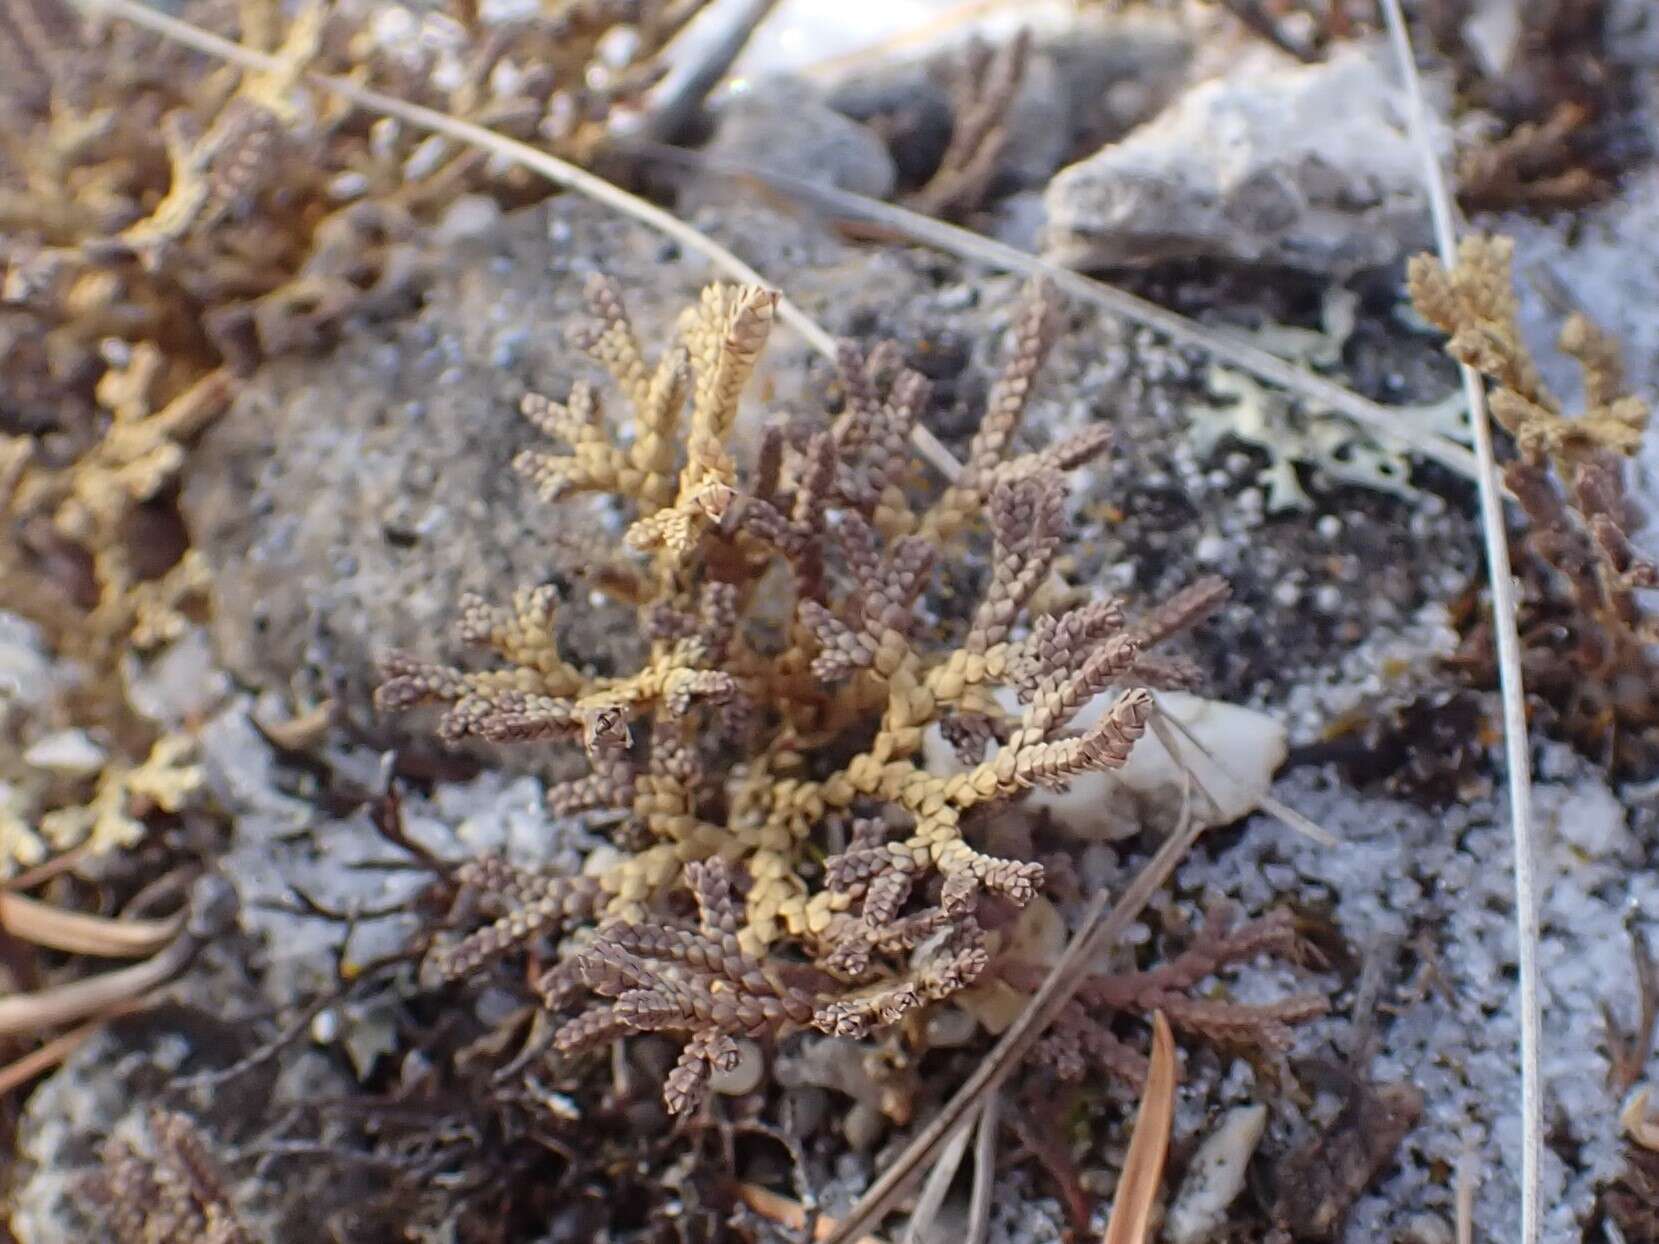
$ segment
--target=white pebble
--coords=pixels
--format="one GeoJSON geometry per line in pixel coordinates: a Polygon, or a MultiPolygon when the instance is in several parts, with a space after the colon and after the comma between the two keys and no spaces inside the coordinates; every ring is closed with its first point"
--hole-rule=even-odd
{"type": "Polygon", "coordinates": [[[712,1091],[727,1096],[741,1096],[752,1092],[759,1087],[766,1069],[766,1061],[759,1047],[752,1041],[739,1039],[737,1043],[738,1055],[736,1063],[729,1069],[716,1069],[710,1077],[709,1085],[712,1091]]]}
{"type": "Polygon", "coordinates": [[[1267,1119],[1267,1107],[1259,1104],[1232,1109],[1205,1140],[1193,1158],[1166,1221],[1164,1237],[1170,1244],[1198,1244],[1213,1237],[1225,1223],[1228,1208],[1244,1187],[1246,1168],[1262,1137],[1267,1119]]]}
{"type": "Polygon", "coordinates": [[[957,1048],[970,1043],[978,1032],[978,1024],[973,1016],[959,1007],[947,1004],[936,1008],[928,1017],[926,1025],[926,1045],[932,1049],[957,1048]]]}
{"type": "Polygon", "coordinates": [[[25,763],[35,768],[48,770],[70,776],[88,776],[98,772],[104,765],[108,753],[80,729],[66,729],[42,738],[29,747],[24,754],[25,763]]]}

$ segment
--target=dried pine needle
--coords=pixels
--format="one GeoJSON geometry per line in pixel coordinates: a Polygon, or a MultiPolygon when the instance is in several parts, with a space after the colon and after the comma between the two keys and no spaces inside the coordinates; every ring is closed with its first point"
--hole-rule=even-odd
{"type": "Polygon", "coordinates": [[[974,1151],[974,1174],[965,1244],[983,1244],[987,1237],[996,1175],[997,1138],[1001,1119],[1001,1093],[993,1091],[986,1096],[980,1111],[974,1151]]]}
{"type": "Polygon", "coordinates": [[[140,958],[154,953],[173,940],[183,927],[183,916],[160,920],[113,919],[65,910],[16,894],[0,891],[0,929],[35,945],[66,952],[116,958],[140,958]]]}
{"type": "Polygon", "coordinates": [[[931,1235],[936,1218],[964,1157],[978,1118],[977,1112],[966,1117],[942,1150],[927,1178],[910,1217],[900,1244],[920,1244],[931,1235]]]}
{"type": "Polygon", "coordinates": [[[142,1009],[148,1004],[144,998],[135,998],[119,1003],[92,1020],[44,1044],[0,1068],[0,1098],[60,1065],[106,1024],[120,1017],[142,1009]]]}
{"type": "Polygon", "coordinates": [[[1177,1072],[1172,1032],[1163,1011],[1154,1012],[1154,1029],[1150,1065],[1133,1132],[1102,1244],[1145,1244],[1149,1235],[1166,1161],[1173,1121],[1177,1072]]]}
{"type": "MultiPolygon", "coordinates": [[[[735,1191],[739,1200],[753,1212],[794,1232],[805,1231],[808,1220],[807,1210],[799,1203],[755,1184],[744,1182],[736,1185],[735,1191]]],[[[813,1241],[827,1241],[840,1225],[835,1219],[819,1215],[812,1236],[813,1241]]],[[[855,1244],[887,1244],[880,1236],[864,1235],[855,1244]]]]}
{"type": "Polygon", "coordinates": [[[189,962],[201,944],[187,932],[176,939],[170,946],[138,964],[61,985],[0,998],[0,1037],[38,1034],[51,1028],[102,1014],[112,1008],[128,1002],[166,982],[189,962]]]}
{"type": "Polygon", "coordinates": [[[1643,1088],[1632,1094],[1618,1118],[1625,1132],[1635,1143],[1651,1151],[1659,1151],[1659,1124],[1650,1115],[1648,1110],[1651,1093],[1649,1089],[1643,1088]]]}

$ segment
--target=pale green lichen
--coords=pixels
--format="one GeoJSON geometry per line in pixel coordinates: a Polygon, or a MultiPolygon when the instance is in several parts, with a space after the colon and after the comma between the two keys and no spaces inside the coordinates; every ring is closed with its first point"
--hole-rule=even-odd
{"type": "MultiPolygon", "coordinates": [[[[1222,402],[1192,406],[1192,439],[1201,457],[1210,455],[1228,437],[1266,452],[1269,460],[1256,479],[1266,492],[1265,507],[1269,513],[1313,509],[1314,503],[1303,485],[1298,468],[1309,468],[1327,479],[1414,500],[1421,495],[1410,483],[1411,464],[1405,442],[1359,426],[1335,410],[1312,406],[1266,386],[1244,373],[1213,363],[1206,378],[1210,392],[1222,402]]],[[[1336,286],[1325,297],[1320,330],[1270,324],[1248,335],[1252,343],[1291,362],[1319,371],[1336,371],[1355,322],[1357,295],[1336,286]]],[[[1437,403],[1397,407],[1396,418],[1419,431],[1460,441],[1467,439],[1463,399],[1459,392],[1437,403]]]]}

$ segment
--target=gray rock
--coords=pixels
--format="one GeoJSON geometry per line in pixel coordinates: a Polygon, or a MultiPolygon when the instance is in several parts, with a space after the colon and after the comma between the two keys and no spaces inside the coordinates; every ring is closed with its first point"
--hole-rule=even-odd
{"type": "MultiPolygon", "coordinates": [[[[1101,22],[1080,20],[1063,30],[1036,33],[1025,76],[1007,110],[1008,139],[1001,174],[1012,189],[1041,188],[1061,165],[1155,115],[1178,91],[1191,57],[1191,42],[1176,24],[1159,19],[1101,22]]],[[[826,102],[886,138],[904,184],[917,185],[933,173],[949,141],[953,116],[952,83],[963,61],[964,48],[957,42],[924,54],[861,68],[832,83],[826,102]]]]}
{"type": "MultiPolygon", "coordinates": [[[[715,133],[704,151],[714,159],[755,167],[879,199],[891,194],[897,182],[896,167],[886,145],[875,132],[831,107],[814,88],[794,80],[773,79],[727,101],[718,111],[715,133]]],[[[681,196],[680,207],[691,209],[751,196],[753,191],[719,176],[697,179],[681,196]]]]}
{"type": "Polygon", "coordinates": [[[831,85],[825,100],[829,106],[881,136],[886,142],[901,182],[909,187],[922,183],[934,171],[949,142],[952,126],[952,100],[943,78],[929,61],[914,60],[890,62],[857,71],[831,85]]]}
{"type": "Polygon", "coordinates": [[[128,653],[121,670],[129,702],[136,711],[167,730],[185,729],[208,716],[230,692],[230,679],[218,666],[211,639],[204,627],[193,626],[164,649],[147,659],[128,653]]]}
{"type": "Polygon", "coordinates": [[[1043,196],[1040,191],[1028,190],[1010,195],[996,203],[990,215],[987,232],[998,241],[1023,251],[1034,251],[1038,249],[1046,226],[1047,217],[1043,196]]]}
{"type": "Polygon", "coordinates": [[[1048,190],[1047,257],[1074,268],[1146,264],[1169,259],[1205,257],[1293,267],[1339,277],[1389,263],[1429,242],[1420,157],[1409,136],[1400,97],[1376,59],[1364,48],[1345,49],[1324,64],[1305,66],[1251,56],[1226,76],[1196,86],[1153,121],[1058,174],[1048,190]]]}
{"type": "Polygon", "coordinates": [[[1180,22],[1154,14],[1101,16],[1096,20],[1082,19],[1058,36],[1038,37],[1037,49],[1054,64],[1067,98],[1072,153],[1092,151],[1107,141],[1114,141],[1162,111],[1185,86],[1193,54],[1192,38],[1180,22]]]}

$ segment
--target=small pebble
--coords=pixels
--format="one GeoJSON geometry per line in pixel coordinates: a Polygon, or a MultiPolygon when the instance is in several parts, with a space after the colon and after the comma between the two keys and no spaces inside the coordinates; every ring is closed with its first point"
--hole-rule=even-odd
{"type": "Polygon", "coordinates": [[[739,1039],[737,1043],[738,1055],[736,1063],[729,1069],[716,1069],[711,1076],[709,1083],[711,1090],[724,1096],[740,1096],[756,1091],[766,1073],[766,1060],[758,1045],[752,1041],[739,1039]]]}
{"type": "Polygon", "coordinates": [[[25,763],[35,768],[48,770],[69,776],[88,776],[99,771],[105,763],[107,752],[80,729],[66,729],[47,736],[37,741],[26,750],[23,757],[25,763]]]}
{"type": "Polygon", "coordinates": [[[972,1041],[978,1030],[978,1024],[974,1017],[958,1007],[946,1004],[937,1008],[928,1016],[926,1028],[926,1043],[929,1048],[939,1049],[960,1047],[972,1041]]]}
{"type": "Polygon", "coordinates": [[[1205,534],[1194,547],[1194,557],[1199,561],[1206,564],[1217,564],[1224,558],[1227,550],[1227,542],[1221,536],[1213,534],[1205,534]]]}
{"type": "Polygon", "coordinates": [[[311,1037],[314,1042],[325,1045],[333,1043],[339,1036],[341,1025],[338,1012],[331,1008],[320,1011],[312,1020],[310,1026],[311,1037]]]}

